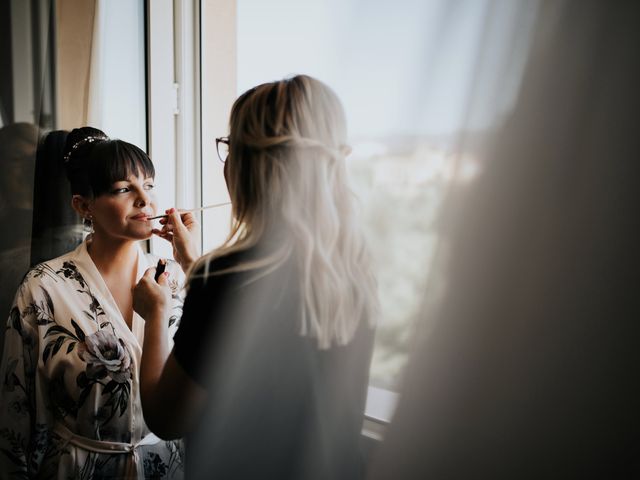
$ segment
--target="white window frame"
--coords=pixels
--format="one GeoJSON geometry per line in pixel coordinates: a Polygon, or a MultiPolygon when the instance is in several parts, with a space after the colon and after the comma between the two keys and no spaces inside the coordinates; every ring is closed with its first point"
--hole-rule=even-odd
{"type": "MultiPolygon", "coordinates": [[[[200,86],[199,57],[200,53],[199,0],[146,0],[147,26],[148,70],[148,149],[156,170],[156,193],[159,208],[163,210],[170,207],[189,209],[198,207],[202,205],[201,174],[200,86]]],[[[152,253],[165,257],[171,257],[172,251],[170,244],[154,236],[149,243],[152,253]]]]}
{"type": "MultiPolygon", "coordinates": [[[[228,135],[228,120],[231,107],[237,95],[237,27],[237,6],[235,0],[201,0],[201,93],[202,105],[201,109],[202,147],[202,199],[204,206],[230,202],[223,172],[223,164],[219,161],[216,150],[215,138],[228,135]]],[[[229,231],[231,216],[230,206],[226,206],[204,211],[202,217],[203,245],[205,252],[221,245],[229,231]]]]}

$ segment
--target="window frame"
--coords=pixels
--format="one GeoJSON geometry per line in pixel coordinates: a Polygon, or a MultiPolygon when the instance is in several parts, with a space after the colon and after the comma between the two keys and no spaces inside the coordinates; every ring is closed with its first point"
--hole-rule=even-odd
{"type": "MultiPolygon", "coordinates": [[[[202,206],[201,136],[200,85],[200,2],[196,0],[145,0],[146,23],[148,120],[148,151],[154,163],[157,179],[155,191],[160,210],[171,207],[190,209],[202,206]]],[[[149,245],[152,253],[165,257],[172,257],[171,245],[159,238],[153,236],[149,245]]]]}

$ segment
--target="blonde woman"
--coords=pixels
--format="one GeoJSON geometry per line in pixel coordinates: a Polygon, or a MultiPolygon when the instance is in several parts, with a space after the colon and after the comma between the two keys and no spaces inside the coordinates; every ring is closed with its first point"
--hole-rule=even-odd
{"type": "MultiPolygon", "coordinates": [[[[134,291],[134,306],[147,322],[141,375],[143,411],[152,431],[164,438],[187,436],[188,475],[193,478],[355,479],[361,474],[358,444],[361,429],[373,335],[372,323],[376,306],[376,286],[346,180],[345,157],[347,153],[345,116],[338,98],[326,85],[308,76],[297,76],[290,79],[264,84],[249,90],[236,100],[231,112],[229,136],[217,139],[219,147],[228,146],[228,156],[219,148],[232,204],[233,227],[224,245],[193,264],[182,320],[172,353],[166,347],[166,328],[170,295],[165,274],[155,283],[153,269],[149,269],[134,291]]],[[[190,237],[177,212],[173,212],[163,230],[175,240],[190,237]]]]}

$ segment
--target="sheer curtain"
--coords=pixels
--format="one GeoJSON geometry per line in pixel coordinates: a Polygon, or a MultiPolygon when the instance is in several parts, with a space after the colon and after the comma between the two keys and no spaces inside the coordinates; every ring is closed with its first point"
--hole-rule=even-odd
{"type": "Polygon", "coordinates": [[[67,130],[87,125],[102,129],[110,136],[123,139],[146,148],[146,103],[144,25],[144,2],[123,0],[56,0],[56,19],[57,43],[56,48],[58,118],[57,127],[67,130]]]}
{"type": "Polygon", "coordinates": [[[91,89],[91,71],[94,28],[96,16],[96,0],[56,0],[55,4],[56,20],[56,41],[55,50],[56,54],[57,80],[56,84],[58,111],[56,128],[68,130],[86,125],[88,121],[89,100],[91,89]]]}
{"type": "Polygon", "coordinates": [[[238,0],[238,89],[240,93],[251,86],[295,73],[305,73],[316,76],[334,88],[345,107],[353,152],[348,160],[353,188],[360,200],[371,247],[375,257],[382,307],[371,374],[372,385],[399,391],[402,374],[423,307],[425,290],[435,299],[444,287],[435,259],[447,229],[448,216],[442,216],[441,201],[449,190],[462,190],[483,165],[483,150],[490,133],[499,127],[511,111],[518,94],[522,70],[528,56],[530,35],[537,13],[538,1],[470,0],[445,0],[385,2],[328,0],[307,2],[304,7],[292,0],[279,0],[267,3],[254,0],[238,0]]]}
{"type": "Polygon", "coordinates": [[[639,9],[637,2],[543,1],[533,28],[533,43],[513,110],[493,138],[481,172],[463,195],[454,192],[447,198],[450,242],[441,266],[447,286],[440,302],[421,313],[421,323],[430,325],[413,352],[396,415],[369,473],[371,478],[637,478],[640,470],[637,435],[640,428],[638,372],[640,327],[637,320],[640,309],[635,280],[640,263],[637,244],[639,188],[637,117],[640,105],[639,9]]]}
{"type": "Polygon", "coordinates": [[[111,137],[123,139],[146,150],[147,138],[146,68],[145,49],[144,2],[124,0],[95,0],[95,15],[92,32],[90,66],[88,81],[87,109],[86,124],[101,129],[111,137]]]}
{"type": "Polygon", "coordinates": [[[635,242],[638,137],[633,131],[639,106],[638,7],[633,2],[563,1],[399,1],[392,5],[379,1],[319,1],[301,5],[283,0],[268,2],[238,0],[238,91],[300,71],[319,77],[334,88],[346,107],[353,150],[349,165],[353,184],[361,202],[376,260],[382,309],[371,375],[372,384],[401,392],[397,414],[370,470],[372,478],[536,478],[589,476],[611,466],[612,478],[637,475],[638,399],[638,304],[632,283],[639,266],[635,242]],[[410,367],[402,377],[411,351],[410,367]]]}

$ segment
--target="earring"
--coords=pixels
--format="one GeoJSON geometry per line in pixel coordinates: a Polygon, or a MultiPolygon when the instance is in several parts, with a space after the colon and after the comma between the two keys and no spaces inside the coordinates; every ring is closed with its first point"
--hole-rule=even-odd
{"type": "Polygon", "coordinates": [[[93,224],[93,216],[90,214],[83,219],[83,227],[84,231],[90,234],[94,233],[93,224]]]}

